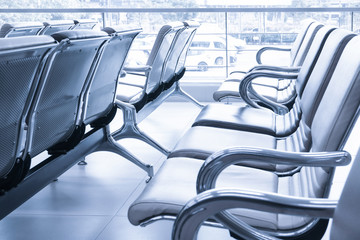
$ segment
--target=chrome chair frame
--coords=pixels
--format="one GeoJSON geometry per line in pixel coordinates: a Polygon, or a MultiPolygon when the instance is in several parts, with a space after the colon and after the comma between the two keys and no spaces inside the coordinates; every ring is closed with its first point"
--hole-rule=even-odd
{"type": "MultiPolygon", "coordinates": [[[[290,197],[277,194],[231,189],[213,189],[204,191],[185,205],[175,222],[172,235],[173,239],[196,239],[196,235],[202,222],[214,215],[220,222],[238,236],[247,239],[278,239],[278,237],[294,237],[294,234],[282,234],[276,231],[271,232],[258,229],[252,227],[240,220],[231,216],[227,210],[233,208],[245,208],[275,213],[279,213],[312,217],[315,219],[323,218],[327,219],[337,217],[335,212],[342,200],[343,195],[339,200],[290,197]]],[[[345,152],[329,153],[323,155],[323,159],[317,161],[314,165],[320,167],[324,167],[347,164],[350,162],[350,155],[345,152]]],[[[351,182],[358,171],[359,159],[360,154],[358,153],[349,176],[351,182]]],[[[303,163],[312,165],[311,159],[309,163],[306,159],[303,163]]],[[[348,189],[346,198],[349,198],[349,189],[348,189]]],[[[237,150],[233,149],[235,155],[237,150]]],[[[350,236],[356,233],[349,233],[350,236]]]]}

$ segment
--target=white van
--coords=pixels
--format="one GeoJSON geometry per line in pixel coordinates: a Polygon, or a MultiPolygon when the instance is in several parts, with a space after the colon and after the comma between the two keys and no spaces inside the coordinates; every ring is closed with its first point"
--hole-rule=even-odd
{"type": "MultiPolygon", "coordinates": [[[[225,39],[217,36],[211,35],[196,35],[193,40],[188,53],[186,61],[187,68],[193,69],[194,68],[200,71],[206,71],[209,69],[207,68],[223,66],[226,64],[226,43],[225,39]]],[[[235,47],[228,46],[228,58],[229,64],[235,63],[237,51],[235,47]]]]}

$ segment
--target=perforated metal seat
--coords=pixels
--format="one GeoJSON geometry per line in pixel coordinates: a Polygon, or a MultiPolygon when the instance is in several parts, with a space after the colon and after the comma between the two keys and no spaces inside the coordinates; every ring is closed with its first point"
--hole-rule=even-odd
{"type": "Polygon", "coordinates": [[[94,126],[105,126],[112,120],[116,106],[115,107],[116,89],[118,84],[117,80],[125,61],[132,43],[137,35],[141,32],[141,29],[123,29],[119,30],[108,27],[103,30],[111,36],[108,42],[104,48],[101,54],[98,65],[90,83],[88,86],[84,95],[85,108],[83,111],[83,121],[86,125],[90,124],[94,126]]]}
{"type": "MultiPolygon", "coordinates": [[[[142,72],[146,81],[143,87],[131,84],[131,79],[124,83],[120,78],[117,93],[116,101],[117,107],[121,108],[123,112],[124,124],[120,129],[112,133],[112,137],[116,140],[127,138],[135,138],[143,141],[149,144],[163,153],[167,155],[169,152],[150,137],[139,129],[137,125],[137,116],[136,112],[143,108],[143,106],[151,100],[156,99],[163,89],[162,78],[167,65],[167,61],[180,32],[184,27],[183,23],[179,22],[173,22],[162,27],[159,32],[156,39],[147,63],[148,65],[144,67],[129,68],[129,67],[124,68],[127,72],[142,72]]],[[[133,156],[129,154],[127,158],[133,158],[132,162],[137,162],[139,166],[145,169],[151,178],[153,174],[152,167],[143,164],[133,156]]],[[[131,77],[131,73],[126,75],[131,77]]]]}
{"type": "Polygon", "coordinates": [[[37,22],[20,22],[16,23],[6,23],[1,26],[0,32],[0,36],[1,38],[14,37],[24,36],[35,35],[39,35],[39,34],[44,27],[43,23],[37,22]]]}
{"type": "MultiPolygon", "coordinates": [[[[34,164],[24,180],[19,183],[17,187],[12,189],[2,196],[3,184],[7,184],[6,180],[0,182],[1,192],[0,200],[2,208],[0,208],[0,219],[5,216],[90,153],[97,151],[111,151],[126,157],[126,150],[122,148],[112,139],[108,124],[112,120],[115,107],[115,95],[117,84],[117,78],[125,60],[132,42],[141,29],[133,29],[109,34],[104,32],[77,30],[59,32],[52,37],[46,36],[37,37],[37,39],[51,39],[53,49],[48,54],[48,58],[43,59],[43,69],[34,69],[39,75],[33,90],[33,96],[27,104],[21,120],[22,133],[28,130],[28,142],[19,140],[19,144],[26,144],[25,157],[28,153],[33,156],[47,149],[51,155],[39,163],[34,164]],[[84,125],[91,125],[85,135],[83,137],[84,125]],[[60,42],[57,45],[55,39],[60,42]]],[[[40,51],[30,50],[23,53],[26,57],[41,58],[40,51]],[[39,54],[34,57],[30,54],[39,54]]],[[[23,69],[23,73],[16,68],[15,78],[29,72],[29,66],[18,64],[23,69]]],[[[49,48],[48,44],[38,45],[35,49],[49,48]]],[[[29,80],[25,79],[16,83],[26,84],[29,80]]],[[[22,38],[15,38],[11,43],[15,43],[22,38]]],[[[17,159],[17,163],[24,165],[21,159],[17,159]]],[[[30,164],[30,158],[27,158],[27,168],[30,164]]],[[[27,42],[24,46],[33,46],[27,42]]],[[[21,170],[18,174],[22,174],[21,170]]]]}
{"type": "Polygon", "coordinates": [[[28,137],[26,117],[33,95],[39,80],[39,74],[44,66],[43,65],[46,60],[48,52],[55,48],[57,44],[53,38],[46,36],[27,36],[8,39],[0,39],[0,71],[1,77],[0,86],[1,104],[0,108],[1,118],[1,125],[0,129],[1,141],[0,149],[1,153],[0,166],[0,191],[7,190],[16,185],[26,174],[30,165],[31,160],[28,151],[28,137]]]}
{"type": "Polygon", "coordinates": [[[185,63],[188,51],[192,41],[195,35],[196,31],[200,25],[197,21],[185,21],[184,24],[185,26],[178,36],[169,57],[162,81],[163,90],[172,89],[165,93],[159,98],[158,102],[163,102],[168,98],[172,96],[179,96],[193,103],[201,108],[204,106],[182,89],[179,82],[184,75],[186,70],[185,63]]]}
{"type": "Polygon", "coordinates": [[[42,35],[51,35],[57,32],[62,31],[69,30],[73,29],[75,25],[73,20],[51,20],[53,21],[49,21],[43,22],[44,27],[40,32],[39,34],[42,35]]]}
{"type": "Polygon", "coordinates": [[[138,112],[148,101],[155,99],[162,91],[163,89],[162,81],[163,83],[164,74],[167,68],[169,58],[179,32],[184,29],[184,24],[180,22],[174,22],[162,26],[158,33],[146,64],[146,66],[134,67],[126,66],[124,69],[127,73],[126,77],[118,80],[120,85],[117,93],[119,100],[126,102],[126,99],[131,100],[127,102],[135,106],[138,112]],[[132,84],[133,73],[134,72],[135,78],[139,78],[139,76],[144,79],[144,85],[140,87],[138,83],[132,84]],[[128,96],[129,92],[133,92],[132,96],[128,96]],[[134,91],[131,90],[134,85],[134,91]],[[126,96],[125,98],[121,96],[126,96]]]}
{"type": "Polygon", "coordinates": [[[100,58],[99,63],[93,76],[91,81],[88,86],[84,95],[84,111],[83,109],[84,124],[89,124],[95,128],[103,128],[105,140],[92,151],[111,151],[124,157],[146,171],[151,178],[153,175],[153,169],[151,165],[143,163],[127,150],[118,143],[116,141],[113,137],[108,124],[112,121],[119,106],[119,102],[116,98],[116,90],[118,83],[118,77],[122,69],[132,43],[135,37],[140,33],[141,29],[133,29],[125,30],[108,27],[103,30],[111,36],[111,38],[104,48],[100,58]]]}
{"type": "Polygon", "coordinates": [[[51,36],[60,42],[58,47],[51,55],[46,63],[46,67],[42,75],[36,96],[31,106],[31,114],[29,118],[29,126],[31,130],[30,156],[34,156],[45,150],[52,154],[64,153],[75,146],[81,139],[84,132],[84,126],[81,120],[81,110],[83,106],[83,96],[86,85],[90,79],[92,70],[96,65],[100,50],[109,37],[105,32],[88,30],[69,30],[56,33],[51,36]]]}

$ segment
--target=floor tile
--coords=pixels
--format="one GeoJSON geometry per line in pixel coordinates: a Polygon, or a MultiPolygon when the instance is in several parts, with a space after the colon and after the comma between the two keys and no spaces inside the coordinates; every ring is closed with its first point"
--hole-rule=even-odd
{"type": "MultiPolygon", "coordinates": [[[[173,223],[172,221],[166,221],[164,220],[153,223],[145,227],[135,226],[131,225],[128,220],[124,217],[115,217],[102,233],[98,236],[97,240],[118,240],[116,239],[129,240],[139,239],[144,240],[170,240],[172,231],[173,223]]],[[[218,239],[225,240],[229,240],[233,239],[226,230],[217,228],[207,227],[201,227],[199,233],[198,240],[212,240],[218,239]]]]}
{"type": "Polygon", "coordinates": [[[58,215],[54,216],[42,215],[27,215],[13,216],[8,216],[8,217],[0,222],[0,231],[1,235],[0,238],[6,240],[48,240],[95,240],[101,230],[104,229],[111,219],[110,217],[102,216],[64,216],[58,215]]]}

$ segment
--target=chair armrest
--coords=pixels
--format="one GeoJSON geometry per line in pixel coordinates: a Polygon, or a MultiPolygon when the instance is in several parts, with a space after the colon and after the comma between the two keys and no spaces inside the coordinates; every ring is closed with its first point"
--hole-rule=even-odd
{"type": "Polygon", "coordinates": [[[245,74],[249,72],[250,71],[245,71],[238,70],[230,72],[230,74],[229,75],[237,73],[240,73],[245,74]]]}
{"type": "Polygon", "coordinates": [[[239,70],[233,71],[229,74],[230,76],[233,74],[239,73],[246,74],[253,71],[265,70],[269,71],[280,72],[292,72],[297,73],[300,71],[301,67],[291,67],[281,66],[263,65],[264,64],[255,66],[249,70],[247,71],[243,71],[239,70]]]}
{"type": "Polygon", "coordinates": [[[268,193],[231,189],[212,189],[204,192],[198,195],[186,204],[178,215],[173,227],[172,240],[189,239],[194,239],[202,223],[210,217],[215,215],[216,219],[233,232],[245,239],[278,239],[273,236],[267,235],[264,231],[260,231],[250,226],[246,223],[233,216],[225,210],[233,208],[245,208],[276,213],[296,215],[321,218],[332,218],[337,204],[336,200],[308,198],[301,198],[281,195],[272,193],[268,193]]]}
{"type": "Polygon", "coordinates": [[[124,67],[123,70],[130,74],[139,74],[144,75],[151,70],[152,67],[147,65],[142,65],[144,66],[132,66],[134,67],[128,66],[124,67]]]}
{"type": "Polygon", "coordinates": [[[282,79],[296,79],[298,75],[297,73],[287,73],[267,71],[254,71],[247,74],[243,79],[240,84],[239,91],[240,95],[246,103],[255,108],[263,108],[257,104],[254,100],[250,98],[249,93],[253,94],[257,99],[265,104],[271,108],[275,113],[280,114],[284,114],[288,112],[287,107],[281,104],[275,102],[257,93],[253,88],[251,83],[255,79],[260,77],[264,77],[282,79]]]}
{"type": "Polygon", "coordinates": [[[301,68],[299,67],[291,67],[281,66],[263,65],[258,65],[249,70],[250,73],[252,71],[265,70],[277,72],[290,72],[297,73],[299,72],[301,68]]]}
{"type": "Polygon", "coordinates": [[[258,64],[262,64],[261,57],[264,52],[272,50],[270,51],[285,51],[290,52],[291,50],[290,48],[286,48],[272,47],[264,47],[260,49],[259,49],[256,55],[256,60],[258,64]]]}
{"type": "Polygon", "coordinates": [[[329,167],[344,166],[350,163],[351,159],[351,155],[345,151],[323,152],[289,152],[270,149],[255,148],[239,147],[222,150],[217,152],[208,157],[200,169],[197,178],[197,194],[207,190],[215,188],[215,185],[218,177],[225,168],[234,164],[242,166],[253,166],[250,164],[256,162],[261,163],[279,164],[298,166],[329,167]]]}

